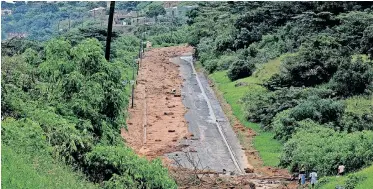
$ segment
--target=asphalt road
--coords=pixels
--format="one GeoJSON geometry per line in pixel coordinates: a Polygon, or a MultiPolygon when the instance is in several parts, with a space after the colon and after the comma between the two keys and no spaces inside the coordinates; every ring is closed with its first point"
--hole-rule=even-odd
{"type": "Polygon", "coordinates": [[[167,155],[169,158],[177,160],[182,167],[192,168],[196,166],[200,169],[206,169],[221,172],[225,169],[228,175],[233,172],[236,174],[243,174],[246,167],[245,162],[246,157],[233,130],[218,101],[205,76],[200,73],[196,73],[192,63],[192,56],[183,56],[183,57],[175,58],[171,60],[180,66],[180,74],[184,80],[181,93],[183,98],[183,103],[187,110],[185,117],[188,124],[188,131],[194,135],[191,139],[185,139],[182,143],[186,145],[182,152],[175,152],[167,155]]]}

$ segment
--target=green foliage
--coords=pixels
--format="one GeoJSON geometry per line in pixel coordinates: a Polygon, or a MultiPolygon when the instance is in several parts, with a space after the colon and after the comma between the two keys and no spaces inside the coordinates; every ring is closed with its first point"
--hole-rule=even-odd
{"type": "Polygon", "coordinates": [[[73,28],[80,27],[82,23],[93,19],[89,10],[100,7],[105,7],[105,2],[55,2],[51,3],[43,2],[18,2],[12,5],[8,3],[2,2],[1,4],[6,6],[12,11],[12,15],[4,16],[2,18],[2,30],[7,35],[1,35],[4,41],[9,33],[25,33],[29,39],[44,41],[56,36],[61,32],[65,32],[73,28]]]}
{"type": "Polygon", "coordinates": [[[373,106],[372,95],[371,97],[361,96],[354,96],[356,97],[349,98],[345,100],[345,101],[347,105],[346,109],[341,121],[342,126],[344,131],[350,132],[366,130],[373,130],[373,106]]]}
{"type": "Polygon", "coordinates": [[[245,108],[241,105],[245,102],[241,100],[245,95],[250,94],[254,94],[261,95],[267,92],[265,88],[259,85],[265,80],[271,77],[277,70],[280,62],[279,59],[274,59],[276,60],[271,61],[266,64],[263,64],[261,69],[257,69],[254,74],[250,77],[245,78],[237,80],[233,82],[227,77],[226,71],[219,71],[212,74],[210,76],[213,80],[215,85],[221,92],[224,98],[231,107],[234,116],[246,127],[253,129],[257,134],[253,140],[253,145],[256,150],[258,150],[259,154],[263,161],[264,165],[273,166],[277,166],[279,162],[279,153],[281,152],[282,146],[276,139],[275,141],[273,132],[269,131],[265,131],[261,129],[259,124],[256,124],[247,120],[245,116],[245,108]],[[236,85],[239,83],[247,84],[245,85],[236,85]]]}
{"type": "Polygon", "coordinates": [[[354,185],[353,187],[356,189],[362,189],[369,188],[373,183],[373,178],[370,176],[373,172],[373,166],[370,166],[351,174],[345,176],[337,177],[334,176],[322,178],[325,182],[321,185],[321,183],[317,185],[319,188],[324,189],[335,189],[335,186],[339,185],[341,186],[345,185],[346,187],[347,185],[352,186],[350,183],[348,183],[352,181],[354,185]]]}
{"type": "Polygon", "coordinates": [[[336,30],[340,33],[340,37],[342,41],[342,44],[347,46],[352,49],[356,51],[358,51],[361,49],[360,45],[362,42],[364,33],[363,31],[369,26],[373,23],[373,15],[371,12],[351,11],[351,12],[339,14],[337,18],[339,19],[341,23],[340,25],[336,27],[336,30]]]}
{"type": "Polygon", "coordinates": [[[39,42],[30,40],[21,39],[15,38],[13,38],[8,40],[2,41],[1,45],[2,49],[1,54],[3,56],[12,56],[17,54],[21,54],[25,52],[26,50],[26,49],[30,48],[38,52],[42,51],[43,49],[42,45],[39,42]]]}
{"type": "Polygon", "coordinates": [[[247,118],[251,121],[256,122],[260,122],[263,128],[266,130],[272,129],[272,120],[276,114],[283,111],[296,106],[303,102],[311,95],[317,96],[321,98],[326,98],[334,96],[334,92],[331,90],[320,88],[299,88],[289,87],[291,88],[278,90],[259,95],[255,93],[247,94],[243,99],[245,106],[247,118]]]}
{"type": "Polygon", "coordinates": [[[345,107],[343,103],[329,99],[321,99],[315,96],[310,96],[307,100],[292,108],[285,114],[281,114],[277,117],[273,123],[273,127],[276,134],[276,138],[286,142],[296,131],[300,126],[298,122],[302,120],[309,119],[321,124],[326,124],[327,127],[331,127],[337,129],[339,128],[339,122],[343,114],[345,107]]]}
{"type": "Polygon", "coordinates": [[[242,78],[251,76],[253,73],[255,69],[255,64],[251,62],[244,60],[236,60],[230,66],[228,70],[227,75],[232,81],[242,78]]]}
{"type": "Polygon", "coordinates": [[[147,16],[150,17],[156,17],[160,15],[164,15],[166,12],[163,6],[159,4],[152,4],[148,7],[148,11],[146,13],[147,16]]]}
{"type": "Polygon", "coordinates": [[[364,93],[369,93],[370,90],[373,90],[373,64],[368,62],[364,62],[361,57],[355,61],[349,62],[345,62],[341,64],[338,70],[334,75],[331,81],[331,88],[335,91],[342,96],[349,96],[356,95],[364,93]]]}
{"type": "Polygon", "coordinates": [[[162,164],[160,160],[154,160],[150,163],[145,158],[140,158],[130,149],[122,145],[116,146],[97,146],[89,153],[87,155],[86,159],[87,169],[96,181],[101,181],[110,180],[104,184],[108,188],[112,188],[119,183],[124,184],[130,184],[126,187],[143,188],[176,188],[176,183],[168,177],[168,172],[166,168],[162,167],[162,164]],[[116,176],[112,177],[114,173],[116,176]],[[121,174],[121,177],[117,176],[121,174]]]}
{"type": "Polygon", "coordinates": [[[342,49],[341,45],[338,43],[336,38],[327,36],[319,36],[314,38],[306,43],[304,43],[296,55],[288,58],[284,60],[282,64],[281,73],[274,76],[270,80],[266,85],[271,91],[279,87],[298,86],[314,86],[323,83],[328,82],[333,75],[337,70],[339,65],[346,60],[346,54],[342,49]]]}
{"type": "Polygon", "coordinates": [[[168,31],[160,34],[150,36],[149,41],[151,41],[153,46],[170,46],[179,44],[188,43],[189,39],[189,27],[185,26],[181,27],[180,27],[175,31],[174,32],[172,27],[170,30],[172,31],[168,31]]]}
{"type": "MultiPolygon", "coordinates": [[[[351,167],[361,167],[373,161],[368,158],[368,145],[363,144],[363,150],[356,152],[357,157],[352,156],[347,148],[359,142],[358,136],[372,135],[364,130],[372,130],[371,98],[363,95],[370,95],[372,89],[371,64],[367,59],[372,57],[372,23],[372,4],[367,2],[200,2],[199,7],[188,13],[191,32],[190,44],[196,47],[196,57],[203,67],[210,73],[237,117],[244,123],[255,122],[261,124],[245,124],[261,134],[260,128],[275,134],[277,138],[283,141],[294,141],[290,145],[298,146],[295,155],[287,155],[294,151],[294,147],[285,149],[283,157],[293,170],[301,163],[312,162],[314,167],[320,166],[321,175],[331,174],[335,170],[340,158],[354,158],[342,161],[351,161],[351,167]],[[234,78],[246,62],[256,68],[256,72],[234,78]],[[282,60],[281,64],[267,65],[287,53],[291,55],[282,60]],[[314,142],[317,146],[316,150],[307,141],[309,137],[317,138],[314,142]],[[324,132],[331,132],[320,140],[317,132],[324,132]],[[340,155],[336,146],[341,146],[344,150],[340,155]],[[363,60],[358,60],[356,54],[363,54],[363,60]],[[228,76],[238,80],[234,82],[229,81],[228,76]],[[316,123],[304,122],[309,119],[316,123]],[[228,68],[229,72],[220,71],[228,68]],[[303,139],[303,134],[308,136],[303,139]],[[356,95],[362,95],[358,99],[356,95]],[[311,134],[307,134],[308,128],[311,134]],[[302,145],[306,145],[304,151],[302,145]]],[[[265,137],[253,140],[254,146],[267,162],[270,156],[264,148],[265,142],[257,142],[265,137]]],[[[368,139],[363,137],[363,141],[367,143],[368,139]]],[[[272,140],[266,137],[267,142],[272,140]]]]}
{"type": "Polygon", "coordinates": [[[346,166],[346,172],[351,172],[369,164],[372,160],[373,154],[372,148],[373,142],[373,132],[356,132],[348,134],[346,133],[340,133],[328,128],[326,128],[312,121],[307,120],[299,123],[303,129],[299,130],[284,146],[284,150],[281,156],[281,166],[289,167],[292,171],[299,169],[300,165],[304,165],[307,170],[316,169],[321,176],[326,175],[332,175],[336,174],[338,165],[342,164],[346,166]]]}
{"type": "MultiPolygon", "coordinates": [[[[60,164],[64,162],[85,173],[90,180],[110,186],[118,182],[132,186],[148,188],[175,188],[175,183],[168,175],[167,170],[161,166],[161,162],[154,162],[150,163],[146,160],[138,157],[129,148],[125,147],[119,133],[120,129],[125,126],[125,112],[128,94],[127,87],[123,85],[123,80],[128,80],[128,74],[132,74],[133,57],[137,55],[139,40],[133,36],[123,36],[112,42],[115,48],[112,62],[107,62],[103,55],[103,45],[95,38],[74,41],[72,44],[69,40],[55,39],[43,43],[44,49],[41,56],[35,50],[28,48],[21,54],[2,57],[2,110],[4,117],[12,117],[17,120],[9,121],[9,125],[2,128],[3,145],[15,145],[14,147],[30,148],[34,146],[40,150],[28,151],[30,155],[37,156],[42,149],[45,163],[53,164],[52,160],[60,164]],[[10,141],[9,138],[17,138],[30,143],[19,143],[15,141],[10,141]],[[110,166],[104,166],[105,158],[112,161],[110,166]],[[39,138],[43,140],[33,140],[33,137],[39,138]],[[31,135],[19,135],[22,133],[28,133],[31,135]],[[21,127],[16,125],[25,122],[21,127]],[[29,128],[35,132],[28,131],[29,128]],[[116,176],[112,178],[114,172],[116,176]]],[[[85,183],[77,184],[73,180],[67,188],[82,188],[85,183]]],[[[25,170],[32,174],[39,169],[31,168],[25,170]]],[[[42,179],[50,179],[50,176],[42,176],[38,181],[42,182],[42,179]]],[[[59,188],[58,185],[46,185],[47,188],[59,188]]],[[[8,186],[15,184],[8,182],[8,186]]],[[[34,185],[39,186],[40,182],[34,185]]],[[[50,184],[50,180],[45,183],[50,184]]]]}
{"type": "Polygon", "coordinates": [[[12,118],[8,118],[2,121],[2,187],[7,188],[97,188],[84,179],[81,172],[73,173],[71,169],[59,162],[54,160],[50,155],[52,153],[53,149],[38,123],[29,119],[22,119],[16,120],[12,118]]]}
{"type": "Polygon", "coordinates": [[[372,47],[373,41],[373,25],[371,25],[364,29],[363,36],[361,40],[361,50],[364,54],[365,53],[369,54],[371,59],[373,59],[373,45],[372,47]]]}
{"type": "Polygon", "coordinates": [[[357,184],[360,182],[361,182],[367,178],[363,176],[352,175],[348,175],[347,178],[345,188],[348,189],[355,189],[357,184]]]}

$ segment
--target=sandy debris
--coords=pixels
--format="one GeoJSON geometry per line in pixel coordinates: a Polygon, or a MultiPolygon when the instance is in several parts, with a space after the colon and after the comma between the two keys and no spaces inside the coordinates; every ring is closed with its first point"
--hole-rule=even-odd
{"type": "Polygon", "coordinates": [[[184,115],[186,111],[180,95],[181,91],[182,80],[179,74],[178,66],[170,62],[169,59],[193,51],[193,47],[181,46],[169,47],[153,49],[145,53],[145,56],[140,65],[139,74],[137,78],[137,84],[135,89],[134,102],[134,108],[129,107],[128,112],[129,116],[127,121],[128,131],[123,128],[121,133],[127,144],[135,150],[138,154],[143,155],[151,159],[155,157],[165,155],[163,154],[177,150],[180,139],[188,135],[188,130],[184,115]],[[144,135],[146,132],[146,138],[144,135]]]}

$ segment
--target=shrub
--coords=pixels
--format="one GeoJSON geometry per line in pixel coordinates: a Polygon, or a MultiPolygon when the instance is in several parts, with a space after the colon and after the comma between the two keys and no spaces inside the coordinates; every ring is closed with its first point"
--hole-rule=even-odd
{"type": "Polygon", "coordinates": [[[87,154],[86,159],[87,170],[93,177],[95,181],[108,181],[104,184],[108,188],[112,188],[112,186],[120,184],[129,184],[128,188],[158,188],[163,189],[176,188],[176,184],[168,175],[168,170],[162,166],[160,159],[153,160],[150,164],[145,158],[140,158],[130,149],[121,144],[117,146],[97,146],[92,151],[87,154]]]}
{"type": "Polygon", "coordinates": [[[353,175],[348,175],[347,178],[345,186],[345,189],[355,189],[356,185],[360,183],[362,181],[366,179],[367,178],[361,175],[357,176],[359,175],[351,174],[353,175]]]}
{"type": "Polygon", "coordinates": [[[331,175],[335,175],[338,165],[342,164],[346,166],[346,172],[357,170],[370,163],[373,159],[373,132],[355,132],[350,134],[337,132],[309,120],[306,120],[299,123],[301,129],[293,135],[293,136],[289,141],[285,143],[283,152],[280,158],[280,165],[289,168],[293,171],[299,168],[300,165],[305,165],[306,169],[309,170],[315,168],[320,176],[331,175]]]}
{"type": "Polygon", "coordinates": [[[227,75],[229,78],[229,79],[233,81],[238,79],[251,76],[255,69],[255,64],[251,62],[244,60],[238,60],[234,62],[231,64],[228,70],[227,75]]]}
{"type": "Polygon", "coordinates": [[[229,66],[234,63],[234,62],[238,60],[238,59],[235,55],[235,54],[231,55],[226,55],[220,56],[218,60],[217,61],[217,70],[225,70],[229,69],[229,66]]]}
{"type": "Polygon", "coordinates": [[[216,69],[217,71],[218,66],[218,62],[217,59],[209,59],[211,60],[207,60],[204,62],[204,66],[205,70],[209,73],[213,73],[216,69]]]}
{"type": "Polygon", "coordinates": [[[363,33],[363,35],[360,46],[361,46],[361,52],[364,53],[369,54],[371,59],[373,59],[373,25],[371,25],[365,29],[363,33]]]}
{"type": "Polygon", "coordinates": [[[280,112],[296,106],[307,99],[311,95],[317,96],[321,98],[329,98],[334,96],[333,91],[329,89],[321,88],[297,88],[291,87],[288,89],[283,89],[272,92],[265,93],[259,94],[249,94],[244,97],[243,100],[245,103],[246,115],[249,120],[255,122],[260,122],[263,128],[267,130],[272,128],[271,124],[276,114],[280,112]]]}
{"type": "MultiPolygon", "coordinates": [[[[175,188],[175,184],[159,161],[148,162],[146,159],[140,158],[133,152],[124,146],[119,133],[121,127],[125,126],[124,111],[127,105],[126,92],[122,82],[125,77],[126,65],[114,59],[113,63],[108,63],[104,58],[101,44],[95,39],[82,40],[75,45],[61,39],[56,39],[45,43],[45,58],[40,60],[33,50],[27,50],[23,54],[2,58],[2,72],[3,78],[1,82],[2,90],[2,111],[6,117],[10,116],[15,117],[15,121],[6,120],[7,124],[2,127],[2,141],[5,145],[29,149],[41,154],[53,155],[57,162],[61,160],[79,170],[83,170],[91,180],[126,184],[126,179],[129,189],[133,186],[145,188],[175,188]],[[25,141],[21,144],[18,140],[25,141]],[[111,179],[114,174],[118,175],[111,179]]],[[[124,37],[113,44],[118,47],[137,44],[138,40],[132,37],[124,37]]],[[[116,51],[115,55],[119,59],[125,56],[138,53],[138,48],[127,47],[122,51],[116,51]]],[[[50,155],[49,162],[54,161],[50,155]]]]}
{"type": "Polygon", "coordinates": [[[318,36],[313,38],[302,45],[298,53],[294,56],[287,57],[282,63],[281,72],[273,76],[265,85],[268,89],[273,90],[279,87],[300,86],[314,86],[323,83],[328,82],[333,75],[337,70],[340,63],[347,60],[346,54],[338,42],[336,38],[327,36],[318,36]]]}
{"type": "Polygon", "coordinates": [[[300,125],[297,123],[302,120],[309,119],[321,124],[327,124],[328,127],[338,128],[340,124],[339,123],[344,111],[345,105],[339,101],[335,101],[331,99],[321,99],[315,96],[311,96],[310,98],[291,109],[290,108],[287,115],[280,118],[276,118],[277,122],[273,122],[273,127],[275,130],[275,137],[284,141],[288,140],[300,125]]]}
{"type": "Polygon", "coordinates": [[[373,115],[372,96],[356,96],[346,99],[345,101],[347,105],[346,109],[341,121],[341,126],[345,131],[350,132],[366,130],[373,130],[373,115]]]}
{"type": "Polygon", "coordinates": [[[233,50],[233,48],[234,38],[229,34],[221,34],[223,35],[218,35],[216,39],[215,40],[215,50],[218,52],[222,52],[226,51],[230,49],[233,50]]]}
{"type": "Polygon", "coordinates": [[[361,94],[368,91],[373,89],[373,66],[368,63],[364,62],[360,56],[356,61],[348,62],[343,63],[333,77],[331,81],[331,88],[336,91],[339,95],[346,96],[350,96],[354,95],[361,94]]]}

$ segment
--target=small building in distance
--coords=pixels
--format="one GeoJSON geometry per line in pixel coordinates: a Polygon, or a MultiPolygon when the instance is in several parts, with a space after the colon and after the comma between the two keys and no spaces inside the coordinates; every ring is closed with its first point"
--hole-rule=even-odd
{"type": "Polygon", "coordinates": [[[143,17],[134,17],[136,18],[132,18],[131,21],[131,25],[153,25],[155,22],[155,18],[143,17]]]}
{"type": "Polygon", "coordinates": [[[174,16],[176,17],[181,16],[185,16],[187,12],[188,11],[198,7],[197,5],[192,5],[194,6],[178,6],[165,8],[166,14],[166,16],[174,16]]]}
{"type": "Polygon", "coordinates": [[[89,10],[89,11],[94,18],[99,17],[100,17],[106,14],[106,9],[103,7],[97,7],[99,8],[95,8],[91,10],[89,10]]]}
{"type": "Polygon", "coordinates": [[[138,17],[138,13],[135,11],[131,11],[129,12],[115,12],[114,15],[114,25],[132,25],[132,19],[138,17]]]}
{"type": "Polygon", "coordinates": [[[8,39],[13,38],[26,38],[27,37],[27,33],[17,32],[9,32],[11,33],[7,33],[7,38],[10,38],[8,39]]]}
{"type": "Polygon", "coordinates": [[[11,15],[12,14],[12,10],[6,9],[2,9],[1,11],[1,15],[4,16],[11,15]]]}
{"type": "Polygon", "coordinates": [[[175,7],[180,3],[177,1],[166,1],[163,3],[163,7],[166,9],[167,8],[175,7]]]}

